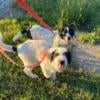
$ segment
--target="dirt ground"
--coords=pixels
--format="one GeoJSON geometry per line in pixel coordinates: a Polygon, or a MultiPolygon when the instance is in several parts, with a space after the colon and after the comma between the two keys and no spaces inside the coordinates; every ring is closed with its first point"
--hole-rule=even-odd
{"type": "Polygon", "coordinates": [[[79,44],[77,44],[73,47],[72,54],[73,55],[72,60],[72,66],[76,66],[77,68],[77,66],[85,68],[86,70],[89,69],[91,71],[99,72],[100,74],[100,45],[93,45],[95,46],[91,45],[78,43],[79,44]]]}

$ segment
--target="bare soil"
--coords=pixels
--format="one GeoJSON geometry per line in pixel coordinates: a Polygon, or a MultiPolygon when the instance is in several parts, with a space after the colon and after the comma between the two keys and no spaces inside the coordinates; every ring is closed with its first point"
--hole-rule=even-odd
{"type": "Polygon", "coordinates": [[[89,68],[90,71],[99,72],[100,74],[100,45],[94,45],[94,46],[86,44],[81,44],[79,43],[73,47],[72,54],[73,58],[72,56],[72,66],[78,67],[82,67],[86,69],[87,71],[89,68]]]}

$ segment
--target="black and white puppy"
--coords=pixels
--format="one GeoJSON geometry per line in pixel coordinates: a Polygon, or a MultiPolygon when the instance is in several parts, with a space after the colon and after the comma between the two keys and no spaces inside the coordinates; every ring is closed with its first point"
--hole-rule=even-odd
{"type": "Polygon", "coordinates": [[[69,48],[70,45],[71,47],[73,40],[73,38],[75,34],[74,29],[70,27],[64,27],[64,29],[63,27],[61,31],[59,31],[59,34],[55,35],[55,37],[53,39],[53,46],[56,46],[54,47],[59,46],[64,46],[68,48],[69,48]]]}
{"type": "Polygon", "coordinates": [[[54,29],[53,33],[47,29],[39,25],[35,25],[31,27],[32,28],[21,30],[23,31],[19,32],[14,36],[13,41],[15,41],[21,37],[24,35],[22,34],[26,34],[28,38],[35,40],[39,40],[43,39],[44,40],[48,40],[46,41],[50,43],[53,44],[54,47],[63,46],[67,46],[71,45],[73,38],[75,34],[74,29],[71,27],[66,27],[62,28],[62,30],[61,31],[55,30],[54,29]]]}
{"type": "Polygon", "coordinates": [[[1,48],[6,51],[14,53],[14,52],[18,52],[17,53],[19,57],[22,61],[24,65],[24,70],[23,70],[26,75],[34,79],[34,78],[38,78],[38,75],[32,73],[32,70],[36,67],[32,66],[35,64],[33,63],[39,63],[42,70],[43,74],[46,78],[52,78],[54,81],[57,77],[56,76],[56,72],[63,72],[69,63],[70,63],[71,57],[70,53],[67,48],[63,47],[52,47],[48,46],[48,45],[47,41],[43,40],[28,40],[21,44],[17,46],[8,45],[3,42],[1,37],[0,42],[0,48],[1,48]]]}

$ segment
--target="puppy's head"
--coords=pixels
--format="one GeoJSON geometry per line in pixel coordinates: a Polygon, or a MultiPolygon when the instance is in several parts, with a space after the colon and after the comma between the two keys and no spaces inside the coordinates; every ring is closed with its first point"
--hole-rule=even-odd
{"type": "Polygon", "coordinates": [[[70,56],[69,53],[67,49],[63,47],[58,47],[56,48],[52,48],[50,51],[50,53],[49,58],[52,65],[55,71],[59,72],[63,72],[67,66],[70,62],[71,58],[71,54],[70,56]]]}
{"type": "Polygon", "coordinates": [[[71,43],[75,34],[74,28],[70,27],[63,27],[60,32],[59,35],[61,44],[60,42],[60,44],[69,45],[67,44],[71,43]]]}

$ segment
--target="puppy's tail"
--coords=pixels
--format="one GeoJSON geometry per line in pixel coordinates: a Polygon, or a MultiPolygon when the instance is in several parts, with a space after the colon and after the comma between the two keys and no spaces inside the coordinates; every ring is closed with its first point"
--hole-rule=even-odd
{"type": "Polygon", "coordinates": [[[16,34],[13,38],[13,40],[14,42],[20,38],[21,38],[25,33],[27,37],[31,39],[32,39],[31,35],[30,28],[26,28],[16,34]]]}
{"type": "Polygon", "coordinates": [[[14,42],[19,39],[19,38],[23,36],[22,33],[23,32],[18,32],[13,38],[13,40],[14,42]]]}
{"type": "Polygon", "coordinates": [[[5,51],[15,53],[13,52],[17,52],[17,47],[16,46],[8,45],[3,42],[3,38],[1,32],[0,35],[0,48],[4,50],[5,51]]]}

